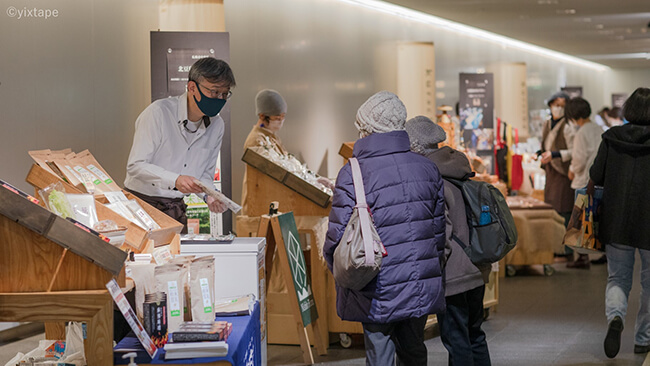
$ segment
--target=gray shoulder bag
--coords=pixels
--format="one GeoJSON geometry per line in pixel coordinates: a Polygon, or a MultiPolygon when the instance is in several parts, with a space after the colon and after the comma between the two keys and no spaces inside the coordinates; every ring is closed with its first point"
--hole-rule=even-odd
{"type": "Polygon", "coordinates": [[[356,158],[350,158],[350,162],[355,190],[356,202],[353,212],[344,232],[342,238],[334,252],[333,261],[333,275],[336,282],[340,287],[356,290],[360,290],[376,277],[380,269],[383,253],[383,245],[369,214],[369,209],[366,202],[365,193],[360,167],[356,158]]]}

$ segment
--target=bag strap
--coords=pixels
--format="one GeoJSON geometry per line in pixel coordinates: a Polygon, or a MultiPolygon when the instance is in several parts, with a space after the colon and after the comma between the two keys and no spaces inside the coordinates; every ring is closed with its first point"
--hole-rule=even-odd
{"type": "Polygon", "coordinates": [[[357,158],[349,158],[350,162],[355,190],[356,202],[355,208],[357,208],[360,221],[362,240],[363,238],[365,253],[365,265],[372,266],[375,264],[374,255],[373,236],[372,238],[371,223],[369,213],[369,209],[366,200],[361,171],[357,158]]]}

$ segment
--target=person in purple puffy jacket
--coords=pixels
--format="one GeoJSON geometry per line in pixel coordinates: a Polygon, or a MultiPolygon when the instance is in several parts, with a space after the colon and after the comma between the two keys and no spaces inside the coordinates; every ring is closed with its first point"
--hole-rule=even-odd
{"type": "MultiPolygon", "coordinates": [[[[428,314],[444,312],[445,306],[445,291],[443,277],[443,267],[445,240],[445,209],[442,179],[436,166],[426,158],[410,151],[410,140],[404,128],[407,110],[397,96],[384,90],[369,98],[358,110],[355,124],[362,137],[354,143],[353,156],[359,160],[366,197],[376,228],[386,250],[379,274],[360,291],[337,287],[337,314],[344,320],[362,322],[364,331],[367,365],[391,365],[395,363],[407,365],[427,365],[427,351],[424,341],[424,328],[428,314]]],[[[350,165],[346,164],[338,173],[323,253],[330,271],[333,267],[333,254],[341,239],[356,202],[353,180],[350,165]]]]}

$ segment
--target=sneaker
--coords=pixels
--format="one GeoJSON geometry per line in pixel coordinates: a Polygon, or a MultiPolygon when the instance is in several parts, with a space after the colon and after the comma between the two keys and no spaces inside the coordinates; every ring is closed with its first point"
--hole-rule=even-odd
{"type": "Polygon", "coordinates": [[[650,352],[650,345],[636,345],[635,343],[634,348],[634,353],[637,354],[642,354],[650,352]]]}
{"type": "Polygon", "coordinates": [[[616,316],[608,325],[608,329],[604,343],[604,349],[605,353],[608,358],[613,358],[619,353],[620,347],[621,334],[624,328],[622,319],[620,316],[616,316]]]}

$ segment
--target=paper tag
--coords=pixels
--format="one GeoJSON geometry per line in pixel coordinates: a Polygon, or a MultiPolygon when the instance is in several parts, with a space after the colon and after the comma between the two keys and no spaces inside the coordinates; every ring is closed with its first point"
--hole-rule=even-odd
{"type": "Polygon", "coordinates": [[[152,220],[146,213],[143,209],[137,209],[135,213],[149,229],[155,227],[155,223],[152,220]]]}
{"type": "Polygon", "coordinates": [[[153,357],[157,349],[156,347],[142,325],[137,318],[133,310],[129,304],[117,282],[114,279],[106,284],[106,287],[113,298],[116,304],[139,340],[149,355],[153,357]]]}
{"type": "Polygon", "coordinates": [[[115,203],[119,202],[128,201],[128,199],[124,194],[122,191],[108,191],[110,192],[105,192],[104,195],[109,202],[110,203],[115,203]]]}
{"type": "Polygon", "coordinates": [[[200,278],[200,283],[204,308],[204,313],[211,313],[212,311],[212,306],[210,298],[210,292],[208,280],[207,278],[200,278]]]}
{"type": "Polygon", "coordinates": [[[88,169],[101,179],[104,183],[108,184],[113,183],[112,179],[109,177],[101,170],[92,164],[91,164],[87,166],[88,169]]]}
{"type": "Polygon", "coordinates": [[[178,287],[177,281],[168,281],[168,304],[170,308],[170,316],[172,317],[181,316],[181,312],[178,287]]]}

